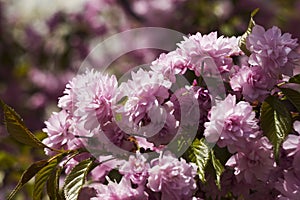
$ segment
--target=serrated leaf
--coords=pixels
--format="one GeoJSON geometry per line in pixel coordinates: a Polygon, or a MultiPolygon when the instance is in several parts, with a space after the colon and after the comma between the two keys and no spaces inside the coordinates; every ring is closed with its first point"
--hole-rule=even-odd
{"type": "Polygon", "coordinates": [[[278,160],[280,146],[286,137],[292,129],[292,120],[291,116],[289,112],[283,103],[278,99],[276,97],[270,96],[262,103],[261,110],[261,115],[260,119],[261,123],[261,127],[265,136],[268,138],[273,145],[274,149],[274,152],[276,160],[278,160]]]}
{"type": "Polygon", "coordinates": [[[210,159],[215,171],[216,180],[216,184],[219,189],[221,190],[221,176],[224,171],[224,167],[221,163],[219,159],[217,159],[215,155],[213,150],[211,151],[210,152],[210,159]]]}
{"type": "Polygon", "coordinates": [[[10,194],[8,197],[8,200],[12,199],[15,195],[21,188],[24,185],[35,176],[39,175],[37,174],[39,173],[51,163],[56,161],[59,162],[66,156],[70,154],[74,154],[75,153],[80,152],[80,149],[78,150],[64,151],[64,152],[54,155],[54,156],[47,160],[46,159],[44,160],[38,161],[32,164],[22,175],[20,180],[15,188],[10,194]]]}
{"type": "Polygon", "coordinates": [[[200,179],[202,182],[206,182],[205,175],[205,169],[208,163],[210,155],[209,156],[210,152],[211,149],[209,145],[205,140],[203,137],[201,140],[200,140],[196,138],[190,147],[189,153],[189,157],[190,161],[196,164],[198,168],[198,175],[200,179]]]}
{"type": "Polygon", "coordinates": [[[294,105],[296,109],[300,112],[300,93],[297,91],[290,88],[281,88],[281,90],[290,102],[294,105]]]}
{"type": "Polygon", "coordinates": [[[296,75],[290,78],[289,81],[291,83],[295,83],[300,84],[300,74],[296,75]]]}
{"type": "Polygon", "coordinates": [[[63,169],[62,167],[56,167],[52,173],[49,177],[49,178],[47,182],[47,193],[49,197],[50,200],[61,200],[62,198],[60,197],[59,190],[59,178],[63,169]]]}
{"type": "Polygon", "coordinates": [[[65,180],[65,184],[63,188],[65,197],[68,200],[77,200],[78,196],[85,181],[87,175],[93,166],[94,160],[92,159],[87,159],[81,162],[72,169],[70,173],[66,178],[65,180]]]}
{"type": "Polygon", "coordinates": [[[8,197],[8,200],[11,200],[15,195],[21,188],[24,185],[39,172],[42,168],[48,164],[48,161],[46,160],[42,160],[34,163],[22,174],[21,178],[18,183],[14,190],[12,191],[8,197]]]}
{"type": "Polygon", "coordinates": [[[6,127],[7,130],[10,135],[18,141],[24,144],[26,144],[34,147],[45,148],[49,148],[38,139],[25,125],[23,121],[19,115],[15,112],[13,108],[10,107],[1,100],[0,99],[0,104],[3,109],[4,113],[4,119],[6,127]]]}
{"type": "Polygon", "coordinates": [[[252,55],[251,54],[247,48],[246,47],[246,41],[247,37],[251,34],[252,30],[255,25],[254,17],[259,10],[259,8],[258,8],[253,11],[252,12],[251,14],[249,23],[246,31],[241,37],[239,41],[239,46],[242,51],[248,56],[252,55]]]}
{"type": "Polygon", "coordinates": [[[45,188],[46,183],[56,167],[60,161],[60,159],[59,158],[55,158],[50,161],[48,165],[47,165],[38,172],[35,177],[35,180],[33,194],[33,200],[41,200],[43,196],[44,186],[45,188]]]}

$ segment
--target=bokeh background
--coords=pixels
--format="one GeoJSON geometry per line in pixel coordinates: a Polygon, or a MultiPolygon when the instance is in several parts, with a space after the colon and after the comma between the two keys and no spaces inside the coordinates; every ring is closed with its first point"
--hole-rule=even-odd
{"type": "MultiPolygon", "coordinates": [[[[260,8],[259,13],[254,17],[257,23],[269,28],[274,25],[280,27],[283,32],[290,32],[294,38],[300,38],[300,0],[206,0],[71,0],[66,1],[58,0],[0,0],[0,98],[15,109],[24,119],[27,126],[41,139],[46,136],[41,131],[44,122],[53,111],[57,111],[57,98],[62,95],[66,83],[75,76],[81,63],[95,45],[114,34],[133,28],[151,26],[169,28],[187,34],[193,34],[197,32],[206,33],[213,31],[218,31],[219,35],[240,35],[246,30],[251,12],[256,8],[260,8]]],[[[3,116],[1,112],[0,119],[0,200],[5,199],[6,195],[14,188],[22,173],[33,161],[44,158],[43,152],[23,145],[10,138],[3,125],[3,116]]],[[[127,71],[131,67],[152,62],[161,52],[156,50],[147,49],[132,52],[120,58],[111,66],[111,70],[117,75],[127,71]]],[[[32,183],[25,186],[16,198],[20,200],[31,199],[32,183]]]]}

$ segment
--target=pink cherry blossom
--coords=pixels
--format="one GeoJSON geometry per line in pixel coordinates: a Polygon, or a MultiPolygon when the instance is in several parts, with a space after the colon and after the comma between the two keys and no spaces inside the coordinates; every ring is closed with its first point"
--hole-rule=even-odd
{"type": "Polygon", "coordinates": [[[267,74],[260,66],[248,67],[249,66],[244,66],[231,78],[230,82],[231,86],[234,91],[240,91],[243,95],[246,101],[252,102],[256,100],[260,101],[261,102],[268,96],[276,83],[276,79],[275,79],[267,74]]]}
{"type": "Polygon", "coordinates": [[[100,184],[94,186],[94,188],[96,188],[97,193],[96,197],[91,198],[91,200],[100,200],[98,199],[105,200],[146,200],[148,199],[147,195],[144,191],[143,187],[142,186],[137,188],[136,189],[132,188],[130,180],[129,180],[123,177],[119,183],[111,181],[108,177],[108,185],[100,184]]]}
{"type": "Polygon", "coordinates": [[[282,146],[285,151],[287,152],[287,156],[290,157],[292,157],[293,161],[293,166],[295,169],[296,170],[300,172],[300,121],[295,121],[294,124],[294,128],[298,135],[289,134],[284,142],[282,146]]]}
{"type": "Polygon", "coordinates": [[[179,160],[170,154],[163,154],[159,158],[152,160],[151,164],[151,168],[149,170],[149,175],[147,187],[153,191],[162,193],[161,199],[164,200],[172,199],[176,200],[187,199],[192,199],[193,192],[196,188],[196,183],[194,177],[196,174],[196,167],[193,163],[188,163],[182,158],[179,160]]]}
{"type": "Polygon", "coordinates": [[[126,118],[127,116],[129,121],[135,123],[133,124],[138,124],[145,116],[146,118],[147,113],[153,106],[162,104],[165,99],[169,97],[168,90],[171,85],[171,81],[165,80],[163,75],[152,71],[148,72],[141,69],[139,69],[136,73],[134,72],[131,73],[132,77],[132,80],[128,80],[127,82],[123,82],[120,86],[117,98],[118,103],[122,98],[127,97],[124,107],[122,104],[122,108],[116,111],[123,113],[126,118]]]}
{"type": "Polygon", "coordinates": [[[286,171],[288,170],[284,171],[284,175],[283,179],[280,179],[276,184],[275,188],[281,192],[281,193],[278,197],[279,200],[290,200],[288,199],[294,200],[299,199],[300,193],[300,178],[299,173],[296,172],[292,170],[286,171]]]}
{"type": "Polygon", "coordinates": [[[251,33],[247,39],[246,45],[252,54],[250,55],[249,62],[250,65],[258,66],[262,66],[266,72],[275,77],[278,77],[278,75],[283,74],[290,76],[292,76],[292,74],[295,62],[299,57],[295,50],[298,45],[297,39],[291,39],[291,34],[287,33],[282,34],[280,29],[278,27],[274,26],[266,31],[261,25],[255,25],[251,33]]]}
{"type": "Polygon", "coordinates": [[[225,74],[229,72],[233,66],[233,59],[229,56],[238,55],[242,53],[242,52],[239,48],[238,44],[239,38],[233,37],[228,38],[223,36],[218,37],[216,32],[212,32],[207,35],[202,35],[201,33],[197,33],[194,35],[187,37],[185,37],[183,41],[178,44],[179,48],[177,51],[189,60],[190,66],[189,68],[194,71],[197,76],[201,75],[202,68],[202,64],[203,58],[207,57],[212,58],[213,62],[208,65],[211,65],[207,67],[208,63],[204,64],[204,73],[210,73],[210,71],[217,72],[214,70],[218,70],[220,74],[225,74]],[[218,69],[213,69],[212,64],[214,64],[218,69]]]}
{"type": "Polygon", "coordinates": [[[230,152],[233,153],[240,149],[244,148],[250,140],[255,138],[260,135],[259,128],[257,122],[259,121],[255,118],[255,114],[251,106],[248,102],[241,101],[236,104],[236,97],[233,95],[228,95],[224,100],[220,102],[215,106],[212,107],[209,118],[209,122],[205,122],[205,128],[204,135],[207,141],[211,143],[216,143],[217,141],[219,146],[223,147],[227,146],[230,152]]]}
{"type": "Polygon", "coordinates": [[[161,73],[173,83],[175,83],[176,79],[175,75],[178,74],[184,74],[189,66],[189,62],[187,58],[179,53],[182,53],[179,51],[172,51],[167,54],[163,53],[159,56],[159,58],[152,62],[152,64],[151,69],[156,72],[161,73]]]}
{"type": "Polygon", "coordinates": [[[235,154],[227,161],[226,165],[234,168],[236,177],[239,182],[243,180],[247,183],[253,184],[257,180],[263,181],[267,181],[269,177],[271,172],[275,166],[275,162],[273,156],[272,146],[266,137],[263,137],[255,141],[248,143],[246,148],[242,151],[240,151],[235,154]]]}
{"type": "MultiPolygon", "coordinates": [[[[61,110],[60,112],[53,112],[50,118],[45,122],[46,126],[47,127],[42,130],[46,133],[47,133],[48,137],[43,140],[43,143],[52,148],[57,149],[70,149],[74,148],[74,146],[80,147],[81,145],[81,141],[77,138],[75,136],[72,132],[71,126],[73,122],[69,115],[65,110],[61,110]]],[[[55,153],[46,148],[45,150],[46,154],[51,155],[55,153]]]]}
{"type": "Polygon", "coordinates": [[[148,169],[150,168],[150,164],[148,163],[146,159],[142,154],[138,153],[137,152],[136,157],[132,156],[129,157],[128,161],[127,161],[119,168],[119,172],[124,175],[125,178],[129,179],[135,184],[141,185],[145,183],[148,176],[148,169]]]}

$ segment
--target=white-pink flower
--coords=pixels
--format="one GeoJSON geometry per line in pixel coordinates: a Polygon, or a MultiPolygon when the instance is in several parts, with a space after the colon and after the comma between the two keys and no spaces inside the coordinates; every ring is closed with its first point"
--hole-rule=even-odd
{"type": "MultiPolygon", "coordinates": [[[[288,156],[292,156],[299,152],[300,152],[300,136],[298,135],[289,134],[286,139],[284,143],[283,144],[283,149],[287,151],[288,152],[288,156]]],[[[299,135],[300,133],[300,121],[295,121],[294,124],[294,128],[299,135]]]]}
{"type": "MultiPolygon", "coordinates": [[[[75,147],[80,147],[81,143],[79,139],[75,137],[75,136],[72,132],[71,126],[73,122],[72,121],[71,117],[69,115],[65,110],[61,110],[60,112],[53,112],[50,118],[45,122],[46,126],[47,127],[42,130],[46,133],[47,133],[48,137],[43,140],[43,143],[52,148],[57,149],[71,149],[75,147]]],[[[50,155],[55,153],[46,148],[45,150],[46,154],[50,155]]]]}
{"type": "Polygon", "coordinates": [[[146,180],[148,177],[148,169],[150,168],[150,164],[149,164],[144,156],[138,152],[137,152],[136,156],[130,156],[128,160],[124,164],[120,166],[119,171],[120,173],[124,175],[125,178],[129,179],[135,184],[136,184],[140,185],[145,184],[146,180]]]}
{"type": "Polygon", "coordinates": [[[178,74],[184,74],[189,66],[189,60],[184,56],[179,53],[181,52],[177,50],[173,51],[172,51],[167,54],[163,53],[159,56],[159,58],[152,62],[152,64],[151,69],[156,72],[162,74],[173,83],[177,81],[175,75],[178,74]]]}
{"type": "Polygon", "coordinates": [[[265,181],[269,178],[270,172],[274,169],[275,165],[275,161],[273,157],[273,153],[272,146],[266,137],[263,137],[255,141],[249,142],[245,148],[241,151],[240,151],[235,154],[227,161],[226,165],[234,168],[235,172],[234,172],[236,176],[238,181],[242,181],[243,180],[247,183],[251,184],[255,183],[256,180],[265,181]]]}
{"type": "Polygon", "coordinates": [[[193,163],[191,164],[187,163],[182,157],[180,160],[167,153],[162,155],[158,158],[151,161],[151,167],[149,170],[149,175],[147,187],[155,192],[161,192],[162,196],[161,197],[162,200],[167,200],[172,199],[176,200],[187,199],[192,199],[193,193],[196,188],[196,183],[194,179],[196,172],[197,167],[193,163]]]}
{"type": "Polygon", "coordinates": [[[124,98],[128,98],[124,104],[118,105],[115,107],[116,113],[122,114],[123,118],[127,120],[126,125],[132,124],[132,127],[136,125],[140,126],[143,122],[148,120],[148,113],[156,106],[155,110],[159,111],[159,107],[169,96],[168,90],[171,86],[171,82],[164,78],[163,74],[151,71],[148,72],[140,68],[137,72],[131,72],[132,79],[122,83],[119,88],[117,97],[115,102],[120,102],[124,98]]]}
{"type": "Polygon", "coordinates": [[[201,35],[201,33],[196,34],[188,37],[184,37],[184,41],[178,44],[179,48],[177,51],[189,60],[189,65],[191,70],[193,70],[198,77],[201,73],[204,69],[204,73],[217,72],[222,74],[226,74],[230,71],[234,64],[232,58],[229,56],[238,55],[242,53],[242,52],[239,48],[238,44],[239,38],[233,37],[228,38],[223,36],[218,37],[216,32],[212,32],[207,35],[201,35]],[[208,62],[203,64],[202,62],[206,60],[206,57],[212,58],[213,63],[208,62]],[[217,69],[213,69],[215,65],[217,69]]]}
{"type": "Polygon", "coordinates": [[[296,52],[296,47],[298,46],[297,39],[292,39],[291,34],[287,33],[282,34],[280,29],[278,27],[274,26],[266,31],[261,25],[255,25],[252,30],[251,34],[247,37],[246,46],[250,50],[251,54],[249,58],[249,64],[255,66],[257,65],[263,67],[266,72],[273,76],[277,78],[281,74],[292,76],[295,63],[296,59],[299,59],[299,56],[296,52]]]}
{"type": "Polygon", "coordinates": [[[245,148],[246,144],[252,139],[256,138],[260,134],[259,130],[258,121],[255,117],[255,114],[253,110],[251,105],[247,102],[243,101],[236,103],[236,96],[229,94],[224,100],[220,102],[215,106],[213,106],[210,112],[209,118],[209,122],[205,122],[205,128],[204,135],[206,139],[209,143],[214,143],[218,142],[219,146],[223,147],[227,146],[230,152],[233,153],[240,149],[245,148]]]}
{"type": "Polygon", "coordinates": [[[108,181],[108,185],[101,184],[95,185],[94,186],[95,190],[96,188],[97,196],[90,199],[93,200],[100,200],[98,199],[105,200],[147,200],[148,196],[144,190],[143,186],[141,186],[137,188],[136,189],[132,188],[130,180],[123,177],[119,183],[111,181],[108,177],[107,179],[108,181]]]}
{"type": "Polygon", "coordinates": [[[275,79],[268,74],[259,66],[247,67],[249,66],[244,66],[231,78],[230,82],[231,86],[234,91],[238,91],[242,93],[246,101],[252,102],[256,100],[257,100],[261,102],[268,96],[276,83],[276,79],[275,79]]]}
{"type": "Polygon", "coordinates": [[[103,124],[111,119],[112,115],[112,101],[115,96],[116,91],[117,87],[117,81],[115,75],[109,76],[97,71],[91,70],[87,70],[83,75],[78,75],[72,79],[72,81],[68,83],[64,92],[65,95],[60,98],[58,103],[59,107],[67,110],[71,115],[76,117],[81,123],[85,123],[85,128],[90,129],[97,127],[99,124],[103,124]]]}
{"type": "Polygon", "coordinates": [[[112,116],[112,102],[115,97],[116,92],[118,83],[115,76],[104,75],[103,73],[99,72],[95,72],[92,70],[88,72],[84,76],[80,78],[84,79],[79,81],[84,83],[80,88],[76,89],[74,92],[76,96],[76,104],[75,102],[76,109],[73,115],[81,119],[79,120],[85,122],[85,128],[90,129],[94,128],[111,120],[112,116]]]}
{"type": "Polygon", "coordinates": [[[300,121],[295,121],[294,124],[294,128],[298,135],[289,134],[286,139],[283,143],[282,148],[287,152],[287,156],[293,158],[293,167],[300,172],[300,135],[300,121]]]}
{"type": "Polygon", "coordinates": [[[283,178],[279,179],[279,180],[275,185],[276,189],[280,191],[281,194],[278,196],[278,200],[298,200],[300,195],[300,174],[292,170],[287,171],[286,169],[283,173],[283,178]]]}

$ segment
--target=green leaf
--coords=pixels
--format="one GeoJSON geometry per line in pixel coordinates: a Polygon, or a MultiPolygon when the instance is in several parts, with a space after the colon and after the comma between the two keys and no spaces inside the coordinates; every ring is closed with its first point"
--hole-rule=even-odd
{"type": "Polygon", "coordinates": [[[259,8],[257,8],[253,11],[252,11],[250,19],[247,30],[246,31],[241,37],[239,41],[239,46],[242,51],[248,56],[250,56],[251,53],[249,51],[246,47],[246,41],[247,37],[251,34],[252,30],[255,25],[255,22],[253,18],[259,10],[259,8]]]}
{"type": "Polygon", "coordinates": [[[111,180],[118,183],[121,181],[122,177],[122,176],[119,171],[118,169],[112,169],[108,174],[107,176],[111,179],[109,180],[111,180]]]}
{"type": "Polygon", "coordinates": [[[56,167],[52,173],[49,177],[49,178],[47,182],[47,193],[49,197],[50,200],[61,200],[62,198],[60,197],[59,190],[59,178],[63,169],[62,167],[56,167]]]}
{"type": "Polygon", "coordinates": [[[4,119],[7,130],[13,138],[20,142],[34,147],[45,148],[49,148],[38,139],[25,125],[23,121],[19,115],[10,107],[1,100],[0,99],[0,104],[3,109],[4,113],[4,119]]]}
{"type": "Polygon", "coordinates": [[[300,74],[296,75],[290,78],[289,81],[291,83],[295,83],[300,84],[300,74]]]}
{"type": "Polygon", "coordinates": [[[33,194],[33,200],[41,200],[43,196],[44,187],[45,187],[47,181],[60,161],[60,159],[59,158],[55,158],[50,161],[48,165],[47,165],[38,172],[35,177],[35,180],[33,194]]]}
{"type": "Polygon", "coordinates": [[[48,164],[48,161],[46,160],[42,160],[34,163],[26,170],[25,171],[22,175],[20,180],[15,188],[10,194],[8,197],[8,200],[11,200],[15,195],[21,188],[24,184],[25,184],[39,172],[42,168],[48,164]]]}
{"type": "Polygon", "coordinates": [[[190,147],[189,152],[189,157],[190,161],[196,164],[198,168],[198,173],[199,177],[202,182],[206,182],[205,175],[205,169],[208,163],[210,155],[209,156],[211,148],[204,138],[203,138],[200,140],[196,138],[190,147]]]}
{"type": "Polygon", "coordinates": [[[220,161],[222,165],[225,165],[226,164],[228,160],[232,155],[228,150],[227,147],[222,147],[222,148],[217,145],[215,145],[213,149],[214,153],[214,154],[219,161],[220,161]]]}
{"type": "MultiPolygon", "coordinates": [[[[35,176],[35,181],[34,190],[38,189],[37,193],[38,192],[43,190],[43,188],[39,189],[39,183],[37,183],[37,178],[40,183],[42,181],[38,179],[42,179],[45,175],[47,168],[51,168],[52,164],[53,166],[52,170],[56,165],[54,166],[55,163],[59,163],[65,156],[79,152],[81,152],[81,148],[77,150],[73,150],[65,151],[61,153],[55,155],[49,159],[48,160],[44,160],[38,161],[32,164],[22,175],[20,180],[15,188],[10,194],[8,197],[8,200],[11,200],[15,195],[21,188],[24,185],[35,176]]],[[[34,196],[34,199],[39,199],[34,196]]],[[[35,193],[37,191],[34,191],[34,195],[35,193]]]]}
{"type": "Polygon", "coordinates": [[[261,127],[265,136],[267,136],[267,137],[273,145],[274,149],[274,152],[276,160],[278,160],[280,146],[288,134],[292,129],[292,119],[291,115],[283,103],[278,99],[276,97],[270,96],[263,103],[261,107],[261,114],[260,119],[261,123],[261,127]]]}
{"type": "Polygon", "coordinates": [[[297,91],[290,88],[281,88],[283,87],[280,88],[281,90],[287,98],[296,108],[300,113],[300,93],[297,91]]]}
{"type": "Polygon", "coordinates": [[[210,159],[215,171],[216,180],[216,184],[219,189],[221,189],[221,176],[224,171],[224,167],[221,163],[219,159],[217,159],[215,155],[213,150],[211,150],[210,155],[210,159]]]}
{"type": "Polygon", "coordinates": [[[118,122],[122,121],[122,114],[118,113],[116,114],[115,115],[115,120],[118,122]]]}
{"type": "Polygon", "coordinates": [[[128,100],[128,96],[125,96],[121,98],[117,103],[118,106],[120,104],[124,106],[128,100]]]}
{"type": "Polygon", "coordinates": [[[75,166],[65,180],[65,184],[63,188],[65,197],[68,200],[77,200],[78,196],[83,185],[85,181],[87,175],[94,165],[94,160],[92,159],[86,159],[75,166]]]}

